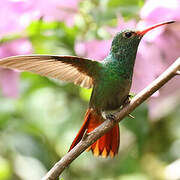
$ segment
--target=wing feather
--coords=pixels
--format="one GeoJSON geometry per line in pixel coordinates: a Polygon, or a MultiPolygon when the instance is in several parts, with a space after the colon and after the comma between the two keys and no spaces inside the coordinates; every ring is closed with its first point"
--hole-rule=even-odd
{"type": "Polygon", "coordinates": [[[97,71],[97,68],[99,68],[99,62],[83,58],[72,56],[61,56],[39,55],[29,55],[27,56],[14,56],[6,58],[0,60],[0,67],[15,69],[23,71],[27,71],[39,74],[43,76],[45,76],[62,80],[75,83],[76,84],[86,88],[92,88],[94,79],[93,75],[93,71],[97,71]]]}

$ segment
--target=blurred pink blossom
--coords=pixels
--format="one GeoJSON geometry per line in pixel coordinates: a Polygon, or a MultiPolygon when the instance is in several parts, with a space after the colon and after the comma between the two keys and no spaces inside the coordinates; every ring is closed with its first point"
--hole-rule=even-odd
{"type": "Polygon", "coordinates": [[[7,34],[14,33],[21,31],[29,24],[29,18],[27,18],[25,13],[29,10],[29,8],[25,7],[25,2],[23,1],[17,1],[3,0],[3,2],[1,2],[0,9],[0,20],[1,24],[0,33],[0,38],[7,34]]]}
{"type": "Polygon", "coordinates": [[[140,15],[143,21],[144,20],[145,20],[147,24],[149,23],[159,22],[163,21],[172,20],[172,19],[178,21],[180,20],[180,1],[178,0],[147,0],[145,4],[141,10],[140,15]]]}
{"type": "Polygon", "coordinates": [[[111,40],[90,40],[92,41],[82,42],[78,42],[75,44],[75,48],[76,54],[78,54],[80,56],[86,57],[99,60],[103,60],[108,54],[111,44],[111,40]]]}
{"type": "Polygon", "coordinates": [[[74,15],[77,13],[78,9],[78,4],[80,0],[46,0],[46,2],[43,0],[37,0],[39,1],[33,0],[15,0],[17,1],[11,0],[3,0],[3,3],[1,3],[0,10],[0,19],[1,23],[0,36],[3,36],[4,34],[17,32],[22,30],[29,25],[32,20],[36,20],[42,18],[46,21],[62,21],[66,23],[67,25],[72,26],[74,23],[74,15]]]}
{"type": "MultiPolygon", "coordinates": [[[[17,97],[18,93],[18,89],[19,73],[13,70],[8,69],[4,69],[0,68],[0,86],[4,95],[11,97],[17,97]]],[[[32,52],[32,47],[30,42],[26,39],[21,39],[11,42],[7,42],[0,46],[0,58],[16,55],[28,54],[32,52]]]]}
{"type": "Polygon", "coordinates": [[[9,42],[3,43],[0,47],[0,57],[2,58],[10,56],[25,54],[31,53],[32,49],[32,45],[31,45],[30,41],[24,38],[25,39],[20,39],[9,42]]]}
{"type": "Polygon", "coordinates": [[[40,1],[33,0],[35,4],[37,4],[35,9],[39,12],[40,16],[42,16],[44,21],[60,21],[65,22],[68,26],[72,26],[74,23],[74,16],[78,11],[78,4],[80,0],[46,0],[46,3],[44,3],[44,0],[38,0],[40,1]]]}
{"type": "MultiPolygon", "coordinates": [[[[9,35],[13,33],[19,33],[26,28],[26,27],[35,16],[33,18],[32,11],[31,12],[33,5],[28,2],[30,1],[20,1],[4,0],[0,7],[0,19],[1,23],[0,34],[0,38],[2,38],[7,35],[9,35]]],[[[19,73],[12,70],[6,69],[0,69],[0,85],[3,94],[12,97],[16,97],[18,94],[18,85],[19,73]]],[[[28,54],[32,52],[32,50],[31,43],[26,39],[20,39],[14,41],[1,44],[0,49],[0,58],[16,55],[24,54],[28,54]]]]}
{"type": "MultiPolygon", "coordinates": [[[[139,53],[141,58],[138,59],[137,63],[140,63],[141,60],[145,61],[149,61],[149,65],[146,65],[147,68],[139,69],[143,75],[147,75],[149,69],[154,72],[155,77],[159,76],[162,72],[170,66],[180,55],[180,43],[179,45],[180,37],[180,23],[179,25],[180,19],[180,0],[158,0],[156,1],[152,0],[148,0],[145,4],[141,11],[141,15],[142,21],[139,22],[138,27],[143,27],[160,22],[170,20],[176,20],[177,22],[173,24],[161,27],[147,34],[144,38],[142,44],[140,44],[144,46],[139,48],[139,53]],[[145,52],[144,48],[149,46],[145,52]],[[156,65],[153,68],[152,65],[156,65]],[[142,70],[145,72],[143,74],[142,70]]],[[[170,99],[170,97],[176,97],[180,95],[180,78],[175,78],[167,83],[164,87],[160,89],[158,98],[151,98],[149,101],[149,107],[150,107],[149,111],[152,118],[156,118],[159,117],[159,107],[163,104],[166,99],[170,99]]]]}
{"type": "MultiPolygon", "coordinates": [[[[159,49],[158,49],[151,44],[146,44],[144,40],[143,39],[141,43],[140,43],[136,59],[133,77],[132,90],[131,88],[132,92],[133,92],[137,93],[148,85],[159,75],[163,68],[164,69],[165,69],[161,61],[158,60],[160,56],[160,54],[159,49]],[[156,58],[153,57],[157,56],[156,57],[156,58]]],[[[157,91],[156,95],[160,94],[157,91]]]]}
{"type": "Polygon", "coordinates": [[[9,69],[4,69],[0,68],[0,86],[2,90],[3,95],[8,96],[13,98],[17,97],[18,93],[18,85],[19,77],[19,73],[9,69]]]}
{"type": "Polygon", "coordinates": [[[46,2],[43,0],[37,0],[39,1],[33,0],[2,0],[0,7],[0,20],[1,24],[0,33],[0,38],[7,34],[20,32],[21,31],[29,25],[32,20],[36,20],[41,18],[41,17],[46,21],[62,21],[66,23],[67,25],[72,26],[74,23],[74,15],[77,13],[78,9],[78,4],[80,0],[46,0],[46,2]]]}

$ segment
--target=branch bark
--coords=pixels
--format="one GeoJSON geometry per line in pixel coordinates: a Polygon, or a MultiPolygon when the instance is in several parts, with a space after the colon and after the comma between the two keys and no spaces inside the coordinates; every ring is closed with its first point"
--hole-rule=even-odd
{"type": "Polygon", "coordinates": [[[176,75],[180,75],[180,70],[176,72],[176,75]]]}
{"type": "Polygon", "coordinates": [[[128,105],[124,107],[121,111],[116,113],[115,116],[116,121],[113,121],[108,119],[101,124],[101,125],[85,136],[83,138],[78,144],[59,161],[50,170],[41,180],[53,180],[57,179],[64,169],[70,165],[73,160],[74,160],[93,143],[102,136],[113,127],[116,123],[120,122],[123,118],[129,114],[137,107],[153,94],[155,92],[176,75],[179,75],[180,69],[180,56],[168,69],[149,85],[134,97],[128,105]]]}

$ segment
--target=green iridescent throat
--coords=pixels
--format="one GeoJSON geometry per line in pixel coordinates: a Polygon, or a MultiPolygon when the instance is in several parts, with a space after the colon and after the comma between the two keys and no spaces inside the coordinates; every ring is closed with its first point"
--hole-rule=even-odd
{"type": "MultiPolygon", "coordinates": [[[[122,76],[125,78],[132,78],[134,65],[136,57],[137,49],[140,41],[142,37],[136,36],[134,36],[128,39],[122,36],[125,31],[121,31],[123,32],[118,33],[113,40],[111,47],[111,50],[109,54],[105,60],[105,63],[110,62],[110,61],[116,63],[122,76]]],[[[128,29],[127,31],[129,31],[128,29]]]]}

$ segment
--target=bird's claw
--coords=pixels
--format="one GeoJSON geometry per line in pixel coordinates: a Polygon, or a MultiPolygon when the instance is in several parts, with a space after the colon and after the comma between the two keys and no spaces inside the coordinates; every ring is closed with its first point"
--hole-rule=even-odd
{"type": "Polygon", "coordinates": [[[123,108],[124,107],[130,103],[131,99],[131,95],[128,95],[123,104],[123,108]]]}
{"type": "Polygon", "coordinates": [[[106,115],[106,119],[109,119],[115,121],[116,119],[115,115],[114,115],[111,113],[106,115]]]}

